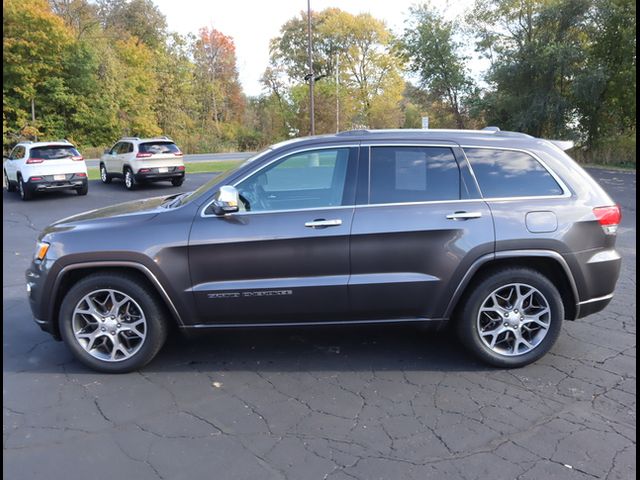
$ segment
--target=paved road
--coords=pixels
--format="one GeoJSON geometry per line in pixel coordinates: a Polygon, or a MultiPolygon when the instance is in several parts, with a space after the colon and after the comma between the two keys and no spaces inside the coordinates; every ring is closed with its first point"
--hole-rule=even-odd
{"type": "MultiPolygon", "coordinates": [[[[184,155],[183,159],[185,163],[196,163],[220,161],[239,160],[243,160],[254,154],[254,152],[235,152],[231,153],[218,153],[194,154],[184,155]]],[[[99,167],[99,159],[87,159],[86,163],[88,167],[99,167]]]]}
{"type": "MultiPolygon", "coordinates": [[[[553,479],[635,479],[636,412],[636,249],[636,174],[595,170],[594,174],[623,207],[624,215],[618,243],[625,260],[616,298],[603,313],[566,325],[554,350],[537,364],[515,371],[491,370],[473,361],[447,334],[425,335],[408,328],[345,329],[288,329],[254,332],[222,332],[193,342],[174,338],[143,372],[117,376],[95,374],[75,362],[63,344],[52,340],[33,325],[25,295],[23,273],[31,256],[37,232],[52,220],[83,210],[128,199],[176,191],[158,185],[143,191],[126,192],[118,182],[108,186],[92,183],[87,198],[64,193],[27,203],[18,202],[17,196],[4,193],[3,201],[3,474],[9,479],[342,479],[419,479],[434,478],[553,479]]],[[[208,175],[190,175],[183,190],[205,181],[208,175]]]]}

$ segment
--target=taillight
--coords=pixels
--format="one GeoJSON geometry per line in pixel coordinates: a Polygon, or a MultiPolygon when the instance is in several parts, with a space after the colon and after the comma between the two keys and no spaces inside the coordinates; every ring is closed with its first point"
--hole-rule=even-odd
{"type": "Polygon", "coordinates": [[[36,164],[43,163],[45,159],[39,158],[30,158],[25,162],[28,164],[36,164]]]}
{"type": "Polygon", "coordinates": [[[138,170],[138,173],[146,173],[150,172],[150,169],[146,168],[143,168],[138,170]]]}
{"type": "Polygon", "coordinates": [[[84,160],[83,156],[79,155],[77,156],[73,156],[70,158],[74,161],[82,161],[84,160]]]}
{"type": "Polygon", "coordinates": [[[176,167],[178,171],[184,171],[185,169],[185,167],[183,166],[179,166],[177,167],[176,167]]]}
{"type": "Polygon", "coordinates": [[[176,152],[173,154],[176,156],[183,156],[183,153],[180,151],[176,152]]]}
{"type": "Polygon", "coordinates": [[[41,181],[42,179],[42,177],[30,177],[30,181],[41,181]]]}
{"type": "Polygon", "coordinates": [[[622,217],[621,210],[617,204],[613,206],[599,207],[593,208],[593,213],[605,232],[608,234],[615,234],[622,217]]]}
{"type": "Polygon", "coordinates": [[[75,176],[80,177],[85,177],[87,176],[86,173],[82,172],[78,173],[76,173],[75,176]]]}
{"type": "Polygon", "coordinates": [[[136,158],[147,158],[152,156],[152,154],[150,153],[138,153],[136,156],[136,158]]]}

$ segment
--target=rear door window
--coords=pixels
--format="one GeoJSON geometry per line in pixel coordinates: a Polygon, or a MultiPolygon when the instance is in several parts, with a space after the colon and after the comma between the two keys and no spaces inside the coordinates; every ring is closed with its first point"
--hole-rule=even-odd
{"type": "Polygon", "coordinates": [[[387,146],[371,148],[370,167],[370,204],[377,204],[418,202],[431,201],[456,200],[460,199],[460,170],[452,150],[446,147],[422,147],[387,146]]]}
{"type": "Polygon", "coordinates": [[[139,153],[162,154],[172,154],[181,153],[180,150],[175,143],[171,142],[147,142],[139,144],[139,153]]]}
{"type": "Polygon", "coordinates": [[[563,190],[547,169],[531,155],[525,152],[510,150],[502,150],[487,148],[463,148],[469,161],[485,198],[500,198],[561,195],[563,190]]]}
{"type": "Polygon", "coordinates": [[[73,147],[69,146],[44,146],[40,147],[35,147],[30,150],[30,158],[35,159],[33,158],[48,160],[59,160],[66,159],[70,157],[79,157],[80,153],[73,147]]]}

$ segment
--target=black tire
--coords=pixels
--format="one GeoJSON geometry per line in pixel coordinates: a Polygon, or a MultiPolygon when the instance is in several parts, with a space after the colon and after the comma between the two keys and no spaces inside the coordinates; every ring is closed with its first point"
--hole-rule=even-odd
{"type": "Polygon", "coordinates": [[[555,343],[560,333],[564,316],[564,308],[561,296],[558,290],[549,279],[537,271],[525,268],[505,268],[494,272],[479,279],[471,288],[467,290],[468,296],[458,311],[458,318],[455,319],[458,335],[461,341],[477,358],[490,365],[502,368],[519,368],[536,361],[546,354],[555,343]],[[478,320],[480,309],[485,301],[491,294],[501,287],[517,283],[524,284],[537,289],[547,302],[550,312],[548,316],[549,324],[546,335],[535,347],[525,353],[511,356],[498,353],[483,342],[479,333],[478,320]]]}
{"type": "Polygon", "coordinates": [[[165,307],[154,291],[138,278],[125,273],[107,272],[101,272],[87,276],[74,285],[65,296],[61,305],[59,319],[59,325],[61,337],[77,359],[88,367],[101,372],[110,373],[124,373],[140,369],[151,361],[159,351],[166,340],[169,324],[165,307]],[[113,362],[98,359],[89,353],[79,344],[74,335],[72,325],[73,313],[77,305],[85,295],[99,289],[112,289],[117,290],[131,297],[142,309],[147,323],[146,328],[146,336],[139,350],[130,357],[119,361],[113,362]]]}
{"type": "Polygon", "coordinates": [[[81,196],[87,195],[88,191],[88,182],[87,182],[82,185],[82,186],[75,189],[77,194],[81,196]]]}
{"type": "Polygon", "coordinates": [[[136,187],[138,182],[136,181],[135,176],[131,168],[127,167],[124,170],[124,184],[126,189],[129,190],[134,190],[136,187]]]}
{"type": "Polygon", "coordinates": [[[182,177],[177,177],[172,179],[171,182],[174,187],[178,187],[181,186],[184,182],[185,178],[184,176],[182,177]]]}
{"type": "Polygon", "coordinates": [[[107,184],[111,183],[113,177],[107,172],[106,167],[105,165],[101,163],[100,166],[100,175],[102,183],[107,184]]]}
{"type": "Polygon", "coordinates": [[[16,191],[16,184],[10,181],[6,171],[5,169],[3,173],[4,174],[4,178],[6,190],[11,193],[16,191]]]}
{"type": "Polygon", "coordinates": [[[27,201],[31,199],[33,195],[33,193],[28,184],[24,182],[20,174],[19,174],[17,178],[18,182],[18,189],[20,196],[20,197],[23,201],[27,201]]]}

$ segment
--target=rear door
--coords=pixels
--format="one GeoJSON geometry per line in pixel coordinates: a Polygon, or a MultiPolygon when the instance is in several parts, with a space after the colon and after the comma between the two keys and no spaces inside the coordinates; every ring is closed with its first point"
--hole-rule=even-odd
{"type": "Polygon", "coordinates": [[[351,272],[349,291],[353,315],[364,319],[415,318],[437,319],[443,316],[450,296],[452,285],[457,284],[475,258],[493,251],[494,233],[490,210],[481,198],[462,153],[457,145],[446,143],[435,144],[422,143],[413,145],[387,144],[373,144],[361,150],[366,153],[361,160],[361,172],[358,190],[358,203],[354,216],[350,248],[351,272]]]}
{"type": "Polygon", "coordinates": [[[355,175],[358,148],[353,146],[337,146],[305,150],[283,155],[235,184],[241,196],[242,204],[240,213],[217,217],[206,207],[194,220],[189,243],[189,259],[194,295],[201,322],[218,324],[308,322],[345,318],[348,313],[349,235],[354,211],[355,175]]]}

